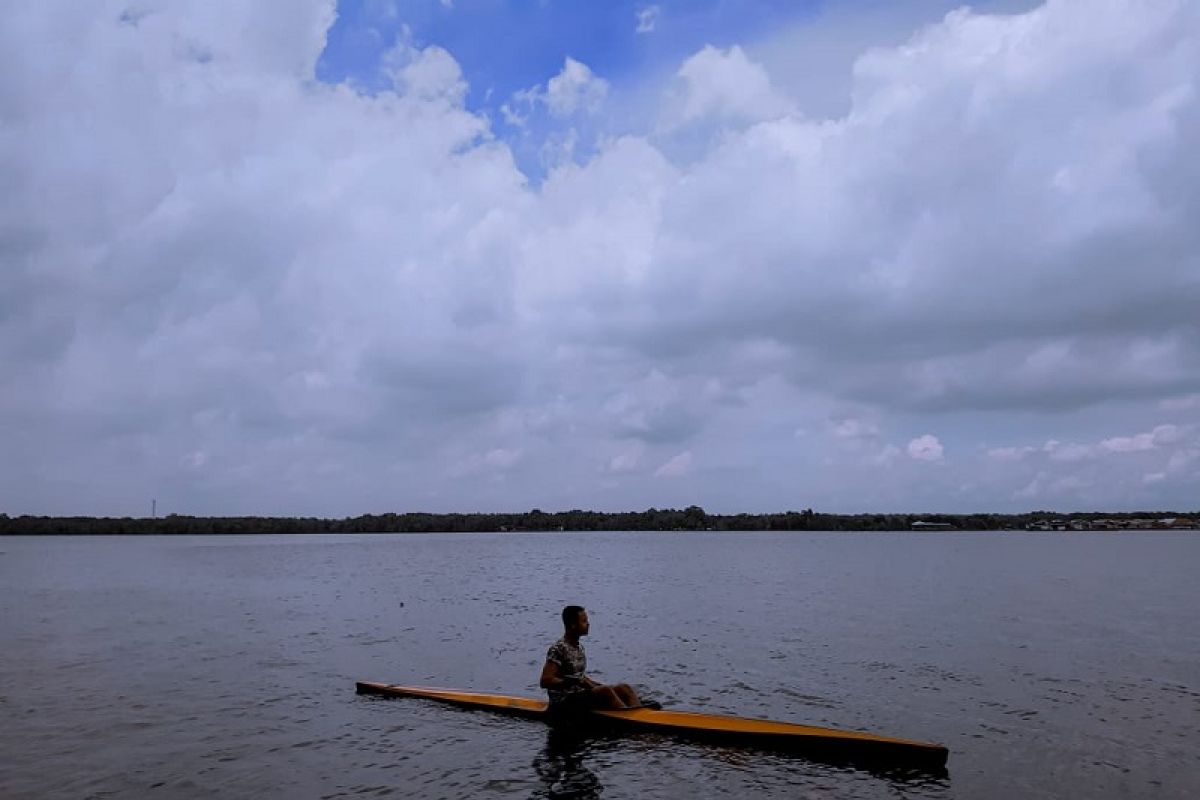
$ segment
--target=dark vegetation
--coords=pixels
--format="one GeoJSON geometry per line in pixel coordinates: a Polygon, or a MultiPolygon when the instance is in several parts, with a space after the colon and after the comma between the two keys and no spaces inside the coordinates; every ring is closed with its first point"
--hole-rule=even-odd
{"type": "MultiPolygon", "coordinates": [[[[758,530],[827,531],[885,531],[908,530],[915,522],[947,524],[958,530],[995,530],[1020,529],[1043,520],[1151,520],[1182,515],[1175,512],[1103,513],[1063,513],[1039,511],[1022,514],[827,514],[807,510],[767,514],[712,515],[695,505],[684,509],[650,509],[640,512],[609,513],[577,510],[548,513],[536,509],[526,513],[463,513],[449,514],[415,513],[369,515],[340,519],[271,517],[198,517],[173,514],[155,518],[119,518],[16,516],[0,515],[0,535],[74,534],[78,535],[135,534],[349,533],[386,533],[533,531],[754,531],[758,530]]],[[[1196,518],[1200,512],[1190,512],[1181,516],[1196,518]]]]}

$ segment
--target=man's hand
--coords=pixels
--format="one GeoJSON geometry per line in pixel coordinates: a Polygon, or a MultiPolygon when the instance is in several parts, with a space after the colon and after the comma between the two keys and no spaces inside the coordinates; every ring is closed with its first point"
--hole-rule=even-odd
{"type": "Polygon", "coordinates": [[[557,689],[575,685],[579,685],[592,690],[603,685],[585,676],[562,676],[557,664],[548,660],[544,665],[539,684],[544,689],[557,689]]]}

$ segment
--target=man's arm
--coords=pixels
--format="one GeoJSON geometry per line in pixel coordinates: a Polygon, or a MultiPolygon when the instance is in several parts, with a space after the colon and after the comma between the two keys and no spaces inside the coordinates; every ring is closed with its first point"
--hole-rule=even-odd
{"type": "Polygon", "coordinates": [[[569,681],[564,680],[560,675],[558,666],[554,661],[548,660],[544,664],[539,683],[540,687],[544,689],[558,689],[563,688],[569,684],[569,681]]]}
{"type": "Polygon", "coordinates": [[[540,687],[544,689],[562,689],[574,684],[579,684],[591,689],[602,685],[585,676],[579,679],[567,678],[560,675],[558,664],[551,660],[547,660],[544,665],[539,682],[540,687]]]}

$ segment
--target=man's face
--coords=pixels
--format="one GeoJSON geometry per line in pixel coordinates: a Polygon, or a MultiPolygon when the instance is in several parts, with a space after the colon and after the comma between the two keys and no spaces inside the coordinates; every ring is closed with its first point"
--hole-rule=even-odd
{"type": "Polygon", "coordinates": [[[575,631],[580,636],[584,636],[588,634],[589,628],[589,620],[586,610],[577,616],[575,622],[575,631]]]}

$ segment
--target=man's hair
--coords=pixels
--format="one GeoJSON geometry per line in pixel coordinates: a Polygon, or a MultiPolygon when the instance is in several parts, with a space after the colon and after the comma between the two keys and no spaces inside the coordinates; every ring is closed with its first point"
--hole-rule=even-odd
{"type": "Polygon", "coordinates": [[[562,609],[561,615],[564,627],[570,627],[585,610],[584,607],[577,605],[568,605],[562,609]]]}

